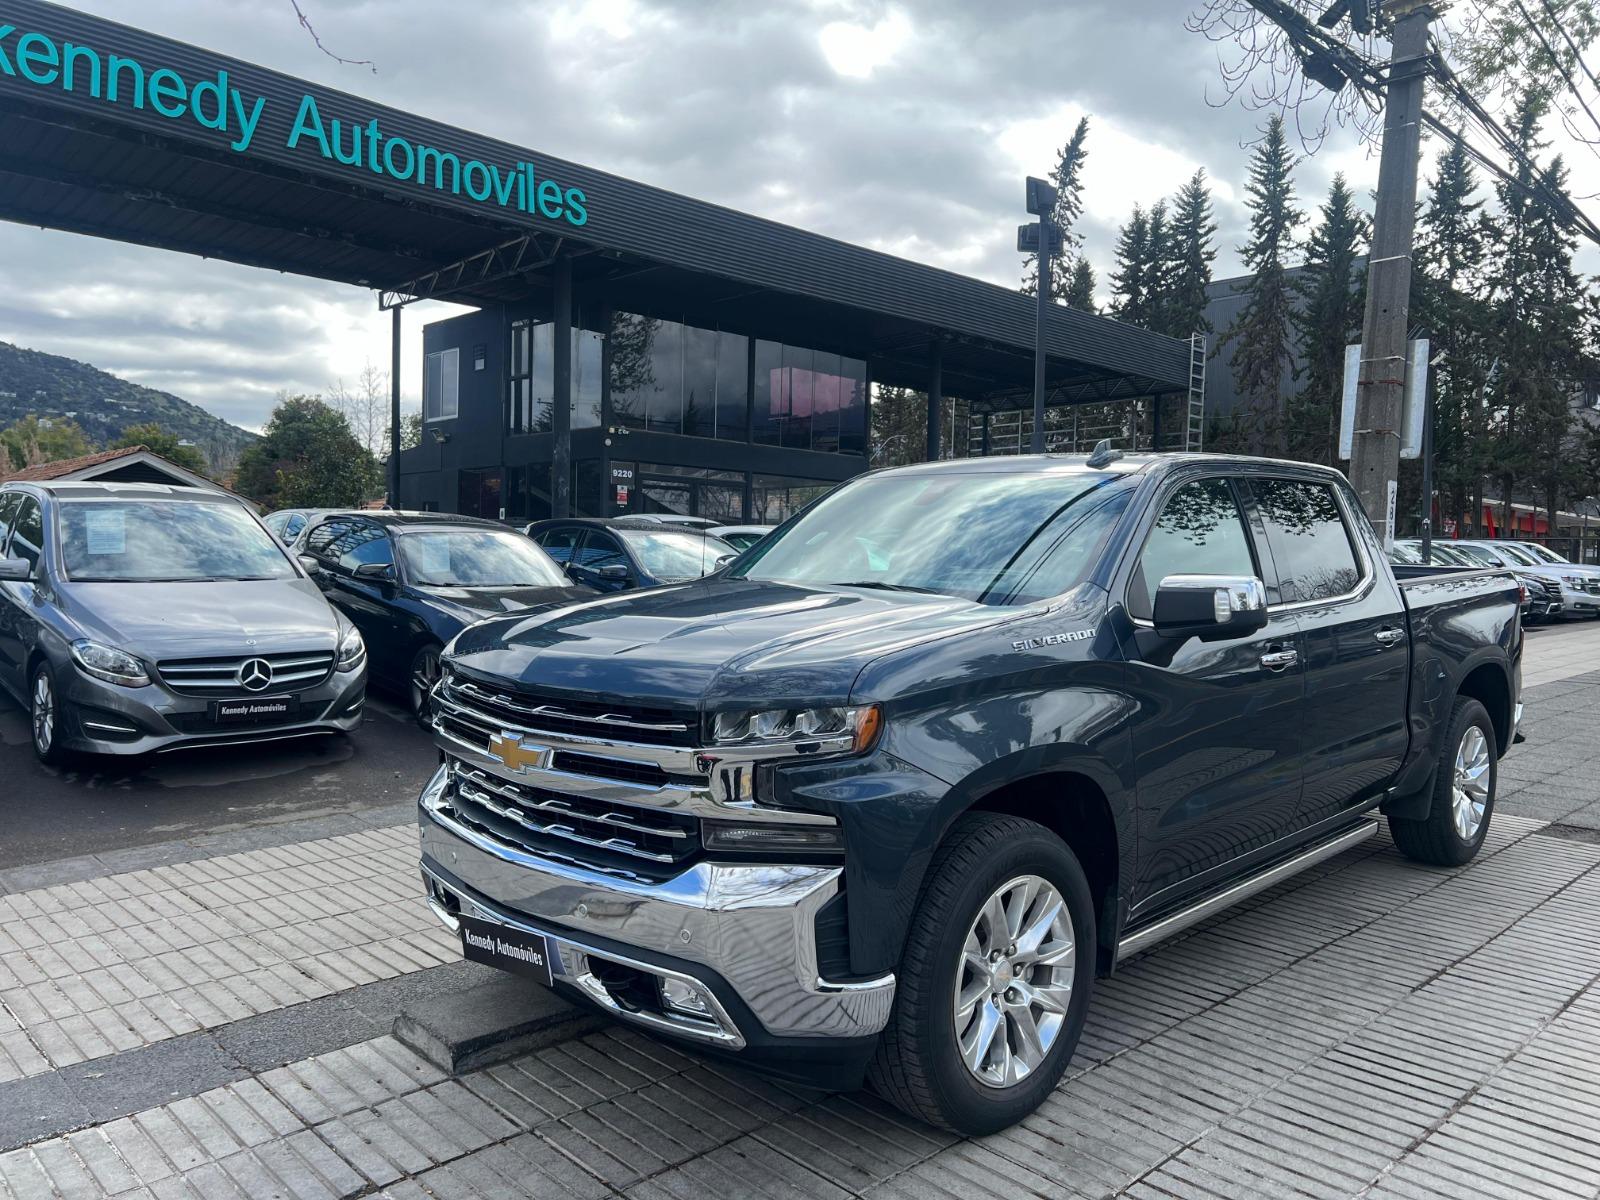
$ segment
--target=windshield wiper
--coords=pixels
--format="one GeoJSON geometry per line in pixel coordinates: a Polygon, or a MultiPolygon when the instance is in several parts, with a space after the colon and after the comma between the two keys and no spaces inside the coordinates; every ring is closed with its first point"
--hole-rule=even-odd
{"type": "Polygon", "coordinates": [[[938,589],[874,580],[848,581],[836,583],[832,586],[852,587],[936,595],[946,594],[938,589]]]}

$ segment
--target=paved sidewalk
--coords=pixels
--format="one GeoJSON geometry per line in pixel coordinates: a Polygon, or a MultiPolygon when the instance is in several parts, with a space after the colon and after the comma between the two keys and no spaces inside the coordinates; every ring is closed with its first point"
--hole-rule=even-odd
{"type": "MultiPolygon", "coordinates": [[[[349,1000],[382,1012],[398,989],[472,986],[472,970],[420,901],[410,823],[201,857],[179,844],[166,864],[113,873],[91,859],[62,864],[63,882],[0,893],[0,1148],[0,1200],[113,1196],[153,1200],[379,1196],[399,1200],[532,1196],[702,1200],[711,1197],[1289,1197],[1569,1196],[1600,1200],[1600,785],[1590,762],[1600,704],[1600,675],[1568,672],[1529,691],[1528,740],[1504,760],[1500,805],[1485,853],[1459,872],[1416,867],[1380,836],[1142,956],[1101,984],[1070,1078],[1034,1117],[995,1138],[964,1142],[915,1124],[867,1095],[826,1096],[776,1085],[616,1026],[461,1078],[447,1078],[366,1021],[328,1033],[285,1065],[272,1040],[349,1000]],[[208,1037],[265,1040],[220,1070],[137,1087],[164,1049],[208,1037]],[[51,1111],[41,1089],[59,1079],[94,1080],[107,1102],[51,1111]]],[[[1579,639],[1600,639],[1599,627],[1553,631],[1545,672],[1586,661],[1579,639]]]]}

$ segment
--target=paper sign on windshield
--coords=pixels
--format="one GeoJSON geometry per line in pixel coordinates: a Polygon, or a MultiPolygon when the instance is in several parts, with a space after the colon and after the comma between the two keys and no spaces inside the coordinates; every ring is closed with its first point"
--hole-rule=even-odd
{"type": "Polygon", "coordinates": [[[85,529],[88,554],[95,556],[124,554],[126,547],[126,515],[121,509],[108,509],[102,510],[91,508],[85,514],[85,529]]]}

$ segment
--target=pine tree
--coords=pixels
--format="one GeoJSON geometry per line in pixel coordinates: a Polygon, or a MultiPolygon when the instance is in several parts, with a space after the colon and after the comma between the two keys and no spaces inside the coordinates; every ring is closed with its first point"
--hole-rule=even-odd
{"type": "Polygon", "coordinates": [[[1434,477],[1439,490],[1441,515],[1448,515],[1464,534],[1482,533],[1483,486],[1489,455],[1484,399],[1494,359],[1489,330],[1491,313],[1484,276],[1486,243],[1493,229],[1480,200],[1474,199],[1479,183],[1459,134],[1442,157],[1420,217],[1412,301],[1413,320],[1429,334],[1433,347],[1442,354],[1441,368],[1434,372],[1434,477]]]}
{"type": "Polygon", "coordinates": [[[1211,197],[1203,167],[1185,183],[1176,196],[1172,221],[1171,253],[1167,276],[1166,292],[1157,329],[1172,336],[1186,338],[1197,332],[1210,332],[1211,326],[1205,314],[1216,251],[1212,241],[1218,229],[1213,213],[1211,197]]]}
{"type": "Polygon", "coordinates": [[[1292,316],[1300,348],[1302,387],[1289,406],[1288,451],[1292,457],[1332,465],[1336,458],[1346,345],[1360,341],[1364,296],[1360,259],[1367,234],[1367,219],[1358,210],[1343,174],[1336,174],[1308,242],[1303,272],[1293,287],[1303,300],[1292,316]]]}
{"type": "MultiPolygon", "coordinates": [[[[1051,261],[1051,300],[1060,301],[1065,297],[1075,262],[1081,255],[1082,237],[1075,227],[1083,212],[1082,178],[1089,121],[1087,116],[1080,119],[1071,136],[1060,152],[1050,179],[1058,191],[1052,217],[1061,234],[1061,244],[1051,261]]],[[[1037,255],[1030,255],[1025,259],[1022,291],[1030,295],[1037,295],[1038,279],[1037,255]]]]}
{"type": "Polygon", "coordinates": [[[1147,299],[1144,289],[1147,276],[1146,266],[1149,238],[1149,223],[1144,209],[1136,204],[1128,222],[1121,227],[1115,252],[1116,262],[1110,281],[1114,298],[1110,312],[1119,319],[1139,323],[1146,313],[1147,299]]]}
{"type": "Polygon", "coordinates": [[[1154,204],[1149,211],[1143,259],[1141,267],[1142,281],[1141,290],[1143,298],[1142,312],[1134,320],[1150,329],[1157,329],[1168,303],[1174,246],[1167,201],[1163,199],[1154,204]]]}
{"type": "Polygon", "coordinates": [[[1091,313],[1098,312],[1094,296],[1096,281],[1095,274],[1086,256],[1080,254],[1074,263],[1062,298],[1063,302],[1070,307],[1091,313]]]}
{"type": "Polygon", "coordinates": [[[1246,201],[1250,211],[1249,240],[1239,250],[1246,267],[1253,273],[1243,310],[1223,336],[1221,345],[1235,344],[1232,366],[1242,402],[1249,408],[1235,416],[1235,424],[1248,429],[1253,445],[1284,452],[1286,380],[1292,361],[1291,295],[1284,264],[1293,247],[1294,230],[1305,217],[1296,206],[1292,177],[1294,161],[1288,147],[1282,118],[1274,113],[1250,164],[1246,201]]]}

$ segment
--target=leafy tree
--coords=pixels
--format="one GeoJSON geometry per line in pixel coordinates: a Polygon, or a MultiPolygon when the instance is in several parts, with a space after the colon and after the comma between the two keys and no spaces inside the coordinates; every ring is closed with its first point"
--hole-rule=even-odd
{"type": "Polygon", "coordinates": [[[1111,313],[1119,319],[1141,324],[1148,311],[1148,300],[1145,290],[1150,231],[1149,220],[1143,208],[1136,203],[1129,221],[1120,228],[1115,253],[1115,265],[1111,278],[1113,297],[1111,313]]]}
{"type": "Polygon", "coordinates": [[[197,474],[206,475],[208,471],[206,458],[199,448],[164,430],[158,423],[150,422],[127,426],[120,437],[112,445],[112,449],[142,446],[188,470],[197,474]]]}
{"type": "Polygon", "coordinates": [[[31,413],[0,432],[0,442],[4,447],[12,470],[78,457],[90,453],[92,448],[86,434],[76,422],[67,418],[43,418],[31,413]]]}
{"type": "Polygon", "coordinates": [[[414,411],[402,416],[400,444],[402,450],[415,448],[421,444],[422,430],[422,412],[414,411]]]}
{"type": "Polygon", "coordinates": [[[235,486],[241,493],[271,508],[298,507],[349,507],[381,491],[381,475],[375,459],[352,432],[344,416],[315,396],[283,396],[271,415],[261,439],[241,455],[235,486]]]}
{"type": "Polygon", "coordinates": [[[1362,246],[1367,236],[1367,219],[1357,208],[1343,173],[1336,173],[1309,240],[1303,272],[1294,285],[1303,302],[1292,315],[1300,346],[1302,387],[1289,406],[1288,448],[1291,456],[1332,466],[1336,458],[1346,345],[1360,341],[1364,299],[1364,274],[1360,271],[1362,246]]]}
{"type": "Polygon", "coordinates": [[[1205,315],[1216,250],[1213,241],[1218,227],[1214,218],[1210,191],[1207,185],[1205,171],[1201,167],[1181,188],[1174,200],[1170,254],[1166,275],[1165,291],[1157,324],[1158,330],[1176,337],[1187,337],[1196,332],[1210,332],[1211,326],[1205,315]]]}
{"type": "Polygon", "coordinates": [[[1062,299],[1067,306],[1094,314],[1098,311],[1094,295],[1096,284],[1096,278],[1093,269],[1086,256],[1080,254],[1074,262],[1062,299]]]}
{"type": "Polygon", "coordinates": [[[1292,295],[1286,272],[1286,259],[1293,249],[1295,230],[1305,216],[1296,206],[1292,175],[1294,160],[1289,150],[1282,118],[1274,114],[1250,163],[1246,202],[1250,212],[1249,237],[1239,254],[1253,274],[1244,308],[1223,335],[1221,345],[1234,344],[1232,367],[1245,410],[1235,416],[1254,446],[1284,452],[1288,392],[1285,384],[1292,362],[1292,295]]]}
{"type": "MultiPolygon", "coordinates": [[[[1061,233],[1061,244],[1051,259],[1051,299],[1055,301],[1066,299],[1075,264],[1081,255],[1082,238],[1075,227],[1083,212],[1082,191],[1082,173],[1086,155],[1086,141],[1090,121],[1086,116],[1080,119],[1071,136],[1060,152],[1050,179],[1057,189],[1057,200],[1051,216],[1061,233]]],[[[1028,295],[1036,295],[1038,286],[1037,255],[1030,255],[1025,259],[1022,289],[1028,295]]]]}

